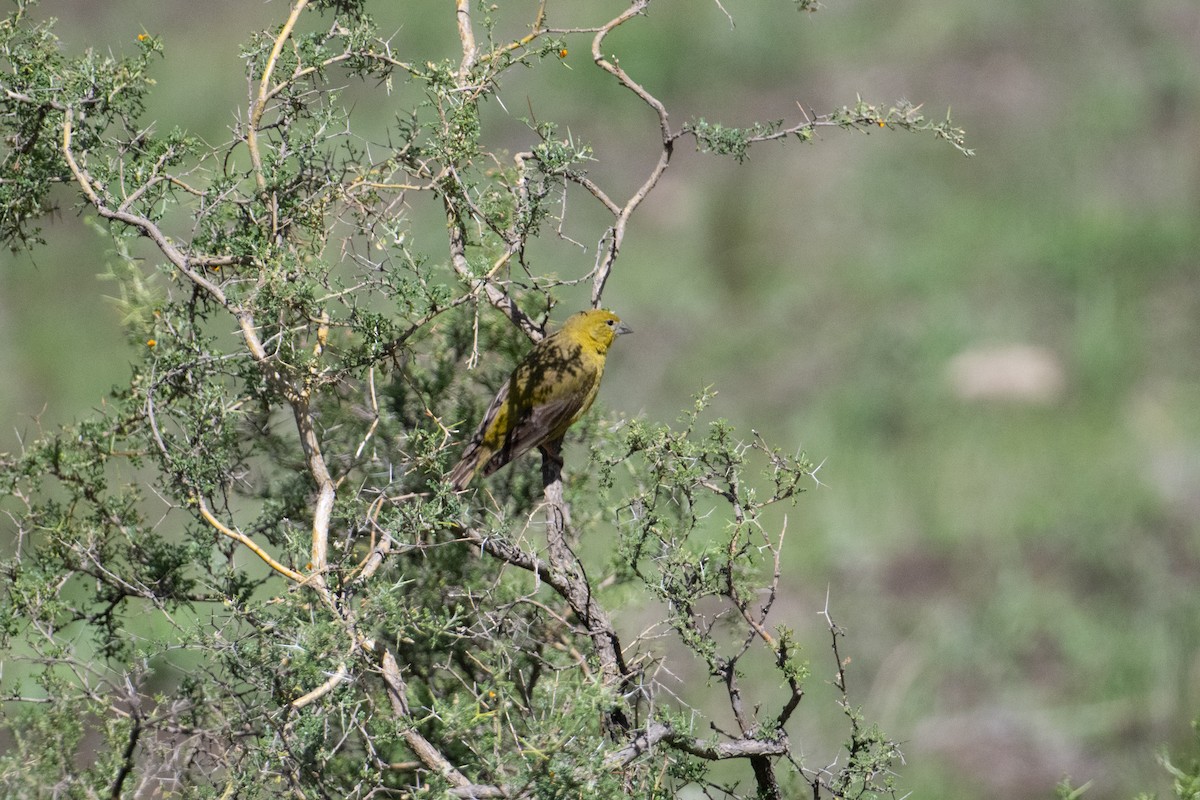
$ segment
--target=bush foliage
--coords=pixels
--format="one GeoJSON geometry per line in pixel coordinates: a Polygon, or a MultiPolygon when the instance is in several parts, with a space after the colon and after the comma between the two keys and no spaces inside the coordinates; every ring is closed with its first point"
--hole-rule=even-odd
{"type": "Polygon", "coordinates": [[[854,103],[827,113],[737,127],[673,120],[664,104],[623,68],[607,37],[647,12],[648,0],[585,26],[555,27],[543,2],[514,36],[501,33],[523,10],[460,2],[447,17],[462,48],[436,61],[411,62],[376,30],[363,2],[293,0],[285,20],[244,44],[249,96],[228,141],[217,145],[141,119],[161,40],[142,33],[131,55],[68,55],[26,2],[0,24],[1,238],[14,250],[39,244],[39,220],[67,196],[106,237],[135,364],[94,417],[34,437],[0,460],[6,530],[0,601],[8,750],[0,759],[4,796],[357,797],[671,797],[689,785],[712,797],[889,796],[900,751],[851,704],[837,625],[828,620],[836,700],[844,708],[843,751],[830,763],[808,763],[789,731],[803,706],[810,670],[793,635],[770,614],[781,589],[780,553],[787,530],[763,512],[794,503],[814,472],[809,461],[705,418],[706,394],[674,424],[595,417],[577,429],[591,453],[569,451],[565,473],[520,462],[469,493],[454,495],[441,479],[472,422],[530,340],[541,337],[563,292],[585,286],[595,307],[616,279],[626,227],[681,143],[739,159],[762,140],[812,140],[818,128],[928,130],[967,153],[950,121],[928,122],[914,106],[854,103]],[[516,68],[557,65],[571,48],[653,116],[646,133],[659,157],[625,197],[590,176],[591,149],[548,121],[526,120],[528,149],[510,154],[491,145],[481,113],[516,68]],[[567,196],[608,216],[587,268],[549,268],[533,245],[563,233],[567,196]],[[404,101],[384,130],[364,129],[353,109],[369,96],[404,101]],[[620,621],[621,609],[655,608],[656,623],[639,633],[620,621]],[[605,556],[586,563],[575,555],[584,536],[612,542],[605,556]],[[676,664],[698,662],[708,686],[679,687],[676,664]],[[745,664],[754,658],[772,673],[749,681],[745,664]],[[419,211],[445,222],[431,228],[412,221],[419,211]]]}

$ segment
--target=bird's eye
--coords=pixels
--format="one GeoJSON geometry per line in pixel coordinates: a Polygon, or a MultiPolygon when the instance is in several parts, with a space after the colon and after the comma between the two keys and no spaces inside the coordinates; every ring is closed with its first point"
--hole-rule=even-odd
{"type": "Polygon", "coordinates": [[[606,319],[606,324],[610,327],[614,326],[614,322],[612,319],[608,319],[607,321],[606,319]]]}

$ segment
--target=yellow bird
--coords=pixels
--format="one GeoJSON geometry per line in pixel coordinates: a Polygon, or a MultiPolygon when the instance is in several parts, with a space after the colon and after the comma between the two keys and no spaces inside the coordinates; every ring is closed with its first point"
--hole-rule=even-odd
{"type": "Polygon", "coordinates": [[[610,311],[601,309],[579,312],[568,318],[561,328],[537,343],[515,370],[490,405],[478,429],[466,446],[459,461],[447,478],[456,491],[462,491],[479,471],[486,476],[537,446],[556,458],[565,433],[592,405],[599,389],[608,350],[617,336],[633,331],[610,311]]]}

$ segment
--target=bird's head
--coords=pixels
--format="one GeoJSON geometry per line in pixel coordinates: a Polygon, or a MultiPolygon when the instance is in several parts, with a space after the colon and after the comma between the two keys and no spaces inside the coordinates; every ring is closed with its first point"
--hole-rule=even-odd
{"type": "Polygon", "coordinates": [[[633,332],[616,314],[604,309],[596,309],[576,313],[563,324],[563,331],[573,338],[578,337],[593,342],[602,352],[607,350],[617,336],[633,332]]]}

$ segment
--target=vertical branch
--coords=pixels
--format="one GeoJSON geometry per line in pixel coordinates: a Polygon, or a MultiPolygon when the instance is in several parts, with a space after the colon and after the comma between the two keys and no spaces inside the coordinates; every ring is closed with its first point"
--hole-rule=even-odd
{"type": "Polygon", "coordinates": [[[324,579],[322,573],[327,565],[329,527],[336,493],[334,483],[321,450],[320,441],[315,430],[307,392],[299,392],[288,398],[292,408],[309,472],[317,486],[317,498],[313,513],[311,552],[310,560],[313,576],[310,580],[314,581],[319,588],[324,589],[324,579]]]}
{"type": "MultiPolygon", "coordinates": [[[[604,683],[611,687],[621,687],[628,681],[629,671],[624,662],[618,638],[605,611],[595,600],[581,566],[566,542],[569,512],[562,495],[560,441],[543,447],[543,481],[545,494],[549,559],[548,581],[568,603],[590,633],[601,667],[604,683]]],[[[490,304],[502,312],[536,342],[544,333],[516,304],[508,293],[491,281],[491,273],[479,277],[472,273],[467,255],[467,236],[466,218],[471,212],[456,202],[448,187],[443,186],[442,197],[447,217],[448,242],[452,268],[458,276],[472,287],[472,293],[483,293],[490,304]]],[[[456,16],[463,55],[458,74],[459,89],[469,89],[469,74],[477,59],[476,45],[471,24],[469,0],[456,0],[456,16]]],[[[527,560],[522,553],[500,549],[494,539],[483,544],[485,549],[502,558],[542,573],[541,565],[527,560]]],[[[541,23],[543,11],[539,9],[537,26],[541,23]]],[[[509,252],[515,252],[514,242],[509,242],[509,252]]],[[[503,256],[496,266],[501,266],[507,260],[503,256]]]]}
{"type": "Polygon", "coordinates": [[[130,729],[126,745],[118,772],[113,782],[111,790],[111,799],[118,800],[124,796],[123,791],[124,784],[135,767],[135,756],[139,739],[143,731],[143,722],[142,715],[139,709],[134,706],[130,715],[130,729]]]}
{"type": "Polygon", "coordinates": [[[264,66],[257,93],[251,103],[248,122],[247,141],[255,176],[256,183],[260,191],[265,190],[266,185],[258,139],[258,131],[269,95],[270,80],[282,49],[309,0],[296,0],[289,16],[275,40],[272,49],[264,66]]]}
{"type": "Polygon", "coordinates": [[[780,800],[783,796],[775,772],[771,757],[760,755],[754,755],[749,757],[749,761],[755,776],[758,792],[757,796],[763,800],[780,800]]]}
{"type": "Polygon", "coordinates": [[[544,334],[538,325],[521,310],[509,295],[497,286],[487,277],[476,277],[472,274],[466,254],[466,229],[462,219],[449,196],[443,195],[447,216],[448,240],[452,266],[456,274],[463,280],[471,285],[473,292],[483,291],[491,305],[501,311],[534,341],[540,340],[544,334]]]}
{"type": "Polygon", "coordinates": [[[671,132],[668,113],[663,103],[630,77],[616,61],[611,61],[604,56],[601,49],[605,39],[616,28],[635,16],[643,14],[650,4],[650,0],[635,0],[626,11],[608,22],[594,36],[591,50],[594,63],[617,79],[620,84],[634,93],[654,111],[658,119],[661,137],[661,149],[658,160],[646,179],[618,212],[610,233],[607,250],[596,271],[593,281],[591,300],[594,307],[599,307],[605,286],[620,251],[629,218],[657,183],[668,167],[673,153],[673,144],[680,134],[671,132]]]}
{"type": "MultiPolygon", "coordinates": [[[[577,557],[566,542],[566,532],[570,522],[569,509],[563,499],[561,443],[561,438],[542,447],[542,474],[546,512],[548,555],[553,577],[552,585],[567,602],[589,632],[599,663],[604,685],[623,693],[632,676],[624,660],[621,644],[606,611],[595,598],[592,587],[577,557]]],[[[611,712],[611,721],[621,728],[628,728],[628,718],[619,706],[611,712]]]]}
{"type": "Polygon", "coordinates": [[[470,11],[470,0],[456,0],[456,16],[458,32],[462,47],[463,56],[460,65],[458,78],[460,85],[466,84],[470,71],[476,62],[477,54],[477,49],[472,26],[470,11]]]}
{"type": "Polygon", "coordinates": [[[543,487],[546,506],[546,518],[549,554],[552,565],[565,574],[569,571],[578,575],[578,565],[566,541],[566,528],[570,524],[569,510],[564,501],[561,473],[563,462],[561,452],[562,438],[541,446],[543,487]]]}
{"type": "Polygon", "coordinates": [[[629,218],[658,182],[671,163],[675,140],[679,138],[679,133],[671,133],[671,120],[663,103],[629,76],[617,62],[608,60],[601,51],[606,37],[620,25],[646,11],[650,4],[650,0],[637,0],[628,8],[601,28],[592,39],[592,59],[595,64],[640,98],[658,115],[662,146],[658,161],[637,190],[617,212],[608,239],[608,246],[592,280],[592,306],[600,307],[600,300],[625,236],[625,225],[629,223],[629,218]]]}

